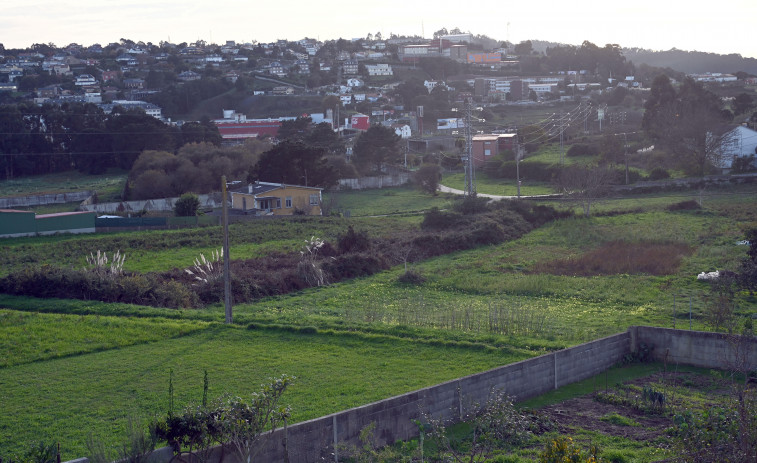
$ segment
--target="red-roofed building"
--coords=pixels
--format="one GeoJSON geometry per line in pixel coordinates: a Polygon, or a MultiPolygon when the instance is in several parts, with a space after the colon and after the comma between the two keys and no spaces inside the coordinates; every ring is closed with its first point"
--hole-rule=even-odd
{"type": "Polygon", "coordinates": [[[230,141],[241,141],[251,138],[256,138],[260,136],[269,136],[273,138],[277,137],[282,121],[296,119],[292,117],[287,117],[272,119],[247,119],[245,115],[231,110],[224,110],[224,119],[214,120],[222,139],[230,141]]]}

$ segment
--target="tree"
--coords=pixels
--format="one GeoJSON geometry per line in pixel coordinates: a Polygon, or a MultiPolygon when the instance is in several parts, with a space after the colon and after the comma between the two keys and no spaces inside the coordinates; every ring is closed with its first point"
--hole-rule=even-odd
{"type": "Polygon", "coordinates": [[[642,127],[650,137],[670,152],[683,167],[693,174],[704,175],[715,166],[719,166],[724,149],[729,143],[733,133],[724,126],[727,121],[723,114],[720,99],[714,94],[708,91],[699,83],[689,78],[685,79],[680,89],[676,91],[666,76],[661,75],[654,80],[650,93],[650,97],[645,104],[645,111],[642,122],[642,127]]]}
{"type": "Polygon", "coordinates": [[[196,216],[200,203],[197,195],[190,193],[185,193],[178,199],[174,205],[174,212],[176,216],[181,217],[191,217],[196,216]]]}
{"type": "Polygon", "coordinates": [[[362,173],[366,173],[372,170],[376,172],[382,172],[386,164],[398,164],[401,160],[399,147],[400,137],[390,128],[378,125],[374,125],[360,135],[353,149],[354,155],[354,162],[358,168],[362,173]]]}
{"type": "Polygon", "coordinates": [[[561,171],[557,182],[557,186],[566,198],[581,205],[585,217],[589,217],[591,205],[597,202],[609,192],[609,188],[616,178],[616,172],[604,166],[587,166],[573,165],[565,168],[561,171]]]}
{"type": "Polygon", "coordinates": [[[435,196],[439,193],[437,192],[441,178],[441,168],[436,164],[424,164],[414,173],[414,179],[417,185],[424,191],[435,196]]]}
{"type": "Polygon", "coordinates": [[[250,175],[250,180],[259,180],[326,188],[334,184],[338,179],[335,171],[327,162],[325,158],[325,152],[323,148],[309,146],[299,141],[283,141],[263,154],[250,175]]]}
{"type": "Polygon", "coordinates": [[[741,114],[745,113],[751,109],[754,105],[754,101],[752,96],[746,93],[741,93],[735,97],[733,103],[733,110],[735,114],[741,114]]]}
{"type": "Polygon", "coordinates": [[[513,404],[512,398],[501,392],[493,392],[485,404],[474,404],[461,420],[467,424],[469,429],[466,438],[466,442],[462,442],[459,436],[449,431],[442,420],[424,416],[425,420],[429,423],[429,435],[437,444],[439,449],[446,452],[457,463],[469,462],[486,461],[493,456],[494,450],[511,449],[525,442],[530,437],[529,421],[513,404]]]}
{"type": "Polygon", "coordinates": [[[514,47],[514,53],[519,56],[522,56],[531,54],[533,50],[532,43],[529,39],[526,41],[522,41],[514,47]]]}
{"type": "Polygon", "coordinates": [[[199,122],[186,122],[181,127],[182,144],[193,143],[201,143],[206,142],[217,146],[221,144],[222,138],[217,126],[211,121],[207,117],[203,117],[199,122]]]}

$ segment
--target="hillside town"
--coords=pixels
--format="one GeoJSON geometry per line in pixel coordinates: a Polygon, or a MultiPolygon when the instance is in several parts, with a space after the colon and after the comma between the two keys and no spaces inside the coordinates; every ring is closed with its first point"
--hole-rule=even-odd
{"type": "Polygon", "coordinates": [[[493,462],[526,463],[757,462],[757,74],[757,59],[675,50],[659,52],[584,41],[579,45],[532,40],[515,43],[444,27],[425,37],[375,34],[338,40],[143,42],[124,38],[109,44],[36,44],[24,49],[0,47],[0,456],[0,463],[493,462]]]}

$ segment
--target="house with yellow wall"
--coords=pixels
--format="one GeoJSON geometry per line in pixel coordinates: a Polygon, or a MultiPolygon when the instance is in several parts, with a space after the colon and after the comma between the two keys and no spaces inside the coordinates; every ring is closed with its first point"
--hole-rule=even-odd
{"type": "Polygon", "coordinates": [[[306,215],[322,215],[322,188],[310,187],[278,183],[256,182],[240,187],[230,189],[232,210],[253,215],[292,215],[296,213],[302,213],[306,215]]]}

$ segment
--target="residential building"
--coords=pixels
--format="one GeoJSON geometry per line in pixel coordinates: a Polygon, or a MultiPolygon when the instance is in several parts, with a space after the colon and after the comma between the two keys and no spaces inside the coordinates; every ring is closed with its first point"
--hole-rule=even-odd
{"type": "Polygon", "coordinates": [[[136,78],[126,78],[128,79],[123,79],[123,83],[126,88],[133,89],[143,89],[145,86],[145,81],[144,79],[136,78]]]}
{"type": "Polygon", "coordinates": [[[370,64],[365,66],[369,76],[393,76],[393,70],[391,65],[387,64],[378,64],[372,65],[370,64]]]}
{"type": "Polygon", "coordinates": [[[231,210],[239,213],[259,215],[293,215],[298,212],[307,215],[322,215],[321,205],[322,201],[322,189],[319,188],[279,183],[257,182],[238,188],[230,189],[231,199],[231,210]]]}
{"type": "Polygon", "coordinates": [[[354,75],[358,74],[359,66],[358,61],[354,60],[346,60],[343,64],[343,73],[346,75],[354,75]]]}
{"type": "Polygon", "coordinates": [[[126,100],[114,100],[114,102],[97,105],[102,109],[105,114],[110,114],[116,106],[120,106],[126,109],[141,109],[148,115],[155,117],[157,119],[162,119],[162,111],[160,107],[154,104],[142,101],[126,100]]]}
{"type": "Polygon", "coordinates": [[[190,81],[198,80],[201,79],[201,75],[193,71],[189,70],[187,71],[183,71],[176,77],[180,80],[185,82],[190,81]]]}
{"type": "Polygon", "coordinates": [[[348,79],[347,80],[347,86],[352,88],[357,87],[361,87],[365,84],[363,80],[356,78],[350,78],[348,79]]]}
{"type": "Polygon", "coordinates": [[[399,136],[403,139],[409,139],[411,136],[411,129],[408,124],[404,124],[398,123],[399,124],[394,124],[390,127],[395,131],[395,134],[399,136]]]}
{"type": "Polygon", "coordinates": [[[273,95],[282,96],[289,95],[293,95],[294,93],[294,88],[290,86],[276,86],[278,87],[274,87],[272,91],[273,95]]]}
{"type": "MultiPolygon", "coordinates": [[[[722,148],[722,154],[719,167],[723,170],[727,172],[731,170],[734,160],[741,157],[757,156],[757,131],[751,129],[744,126],[738,126],[723,136],[724,144],[722,148]]],[[[753,161],[753,165],[757,168],[757,161],[753,161]]]]}

